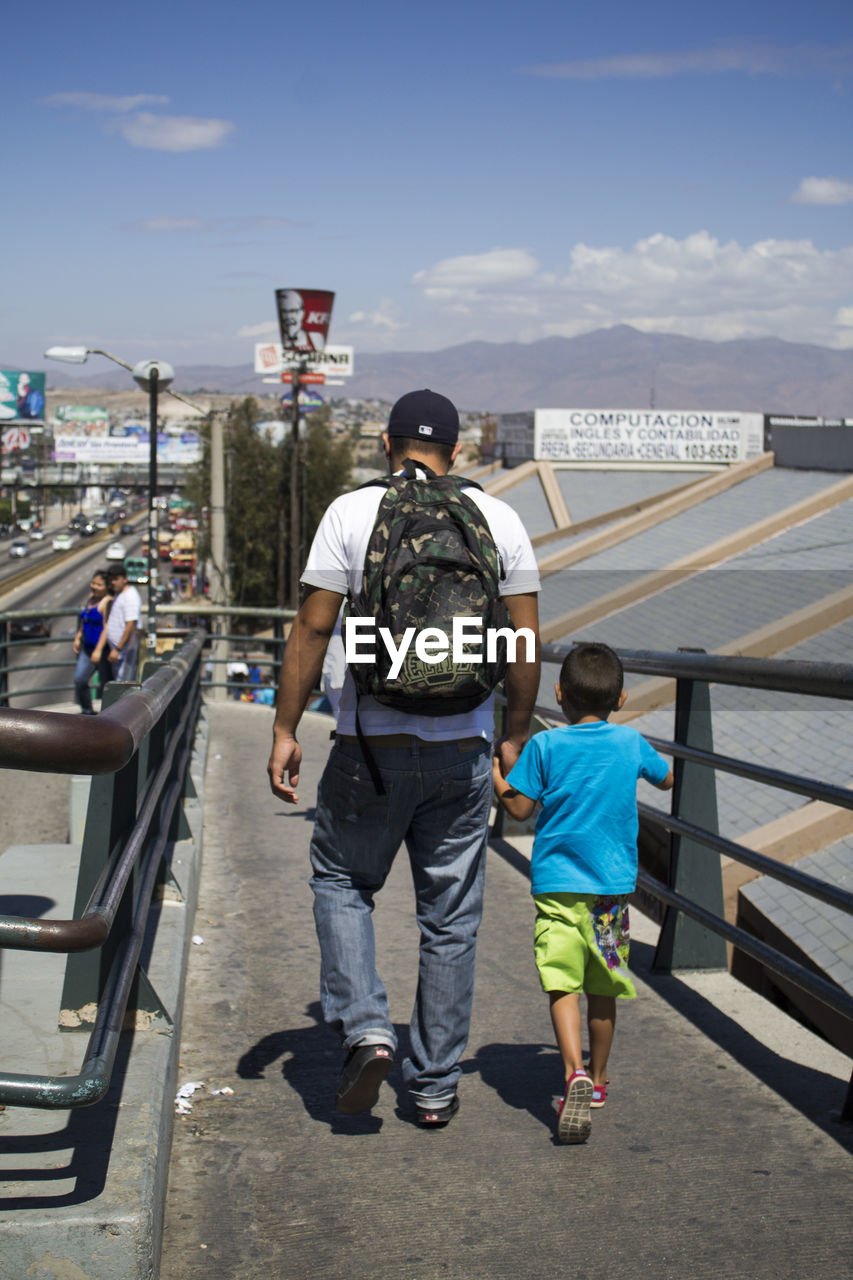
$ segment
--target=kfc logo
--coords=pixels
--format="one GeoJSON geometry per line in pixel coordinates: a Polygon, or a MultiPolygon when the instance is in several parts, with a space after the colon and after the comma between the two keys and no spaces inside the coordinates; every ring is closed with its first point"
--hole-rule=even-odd
{"type": "Polygon", "coordinates": [[[276,298],[282,345],[285,352],[295,352],[307,355],[324,349],[331,315],[334,293],[325,291],[289,288],[276,290],[276,298]]]}

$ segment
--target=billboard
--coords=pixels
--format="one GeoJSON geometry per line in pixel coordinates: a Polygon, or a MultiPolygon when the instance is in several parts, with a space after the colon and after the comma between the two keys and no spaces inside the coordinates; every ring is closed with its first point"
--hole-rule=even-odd
{"type": "MultiPolygon", "coordinates": [[[[149,438],[147,434],[123,437],[72,435],[56,438],[53,457],[55,462],[69,462],[147,465],[150,459],[149,438]]],[[[191,465],[201,461],[201,440],[195,432],[185,432],[179,438],[158,432],[157,455],[158,463],[178,466],[191,465]]]]}
{"type": "Polygon", "coordinates": [[[45,373],[2,370],[0,374],[0,420],[22,420],[43,423],[45,414],[45,373]]]}
{"type": "Polygon", "coordinates": [[[94,437],[107,436],[109,432],[109,415],[107,410],[101,407],[80,405],[61,405],[56,408],[54,416],[54,439],[69,436],[89,436],[94,437]]]}
{"type": "Polygon", "coordinates": [[[534,456],[536,460],[620,464],[673,464],[726,465],[739,462],[763,452],[763,415],[758,413],[651,410],[581,409],[536,409],[534,417],[534,456]]]}
{"type": "MultiPolygon", "coordinates": [[[[328,345],[321,351],[317,351],[305,359],[312,369],[334,377],[353,376],[353,346],[344,346],[328,345]]],[[[256,373],[279,373],[293,359],[291,353],[285,351],[280,343],[257,343],[254,348],[255,352],[254,368],[256,373]]]]}
{"type": "Polygon", "coordinates": [[[282,346],[287,351],[295,355],[307,355],[324,350],[334,298],[334,292],[310,289],[285,288],[276,290],[276,302],[282,346]]]}

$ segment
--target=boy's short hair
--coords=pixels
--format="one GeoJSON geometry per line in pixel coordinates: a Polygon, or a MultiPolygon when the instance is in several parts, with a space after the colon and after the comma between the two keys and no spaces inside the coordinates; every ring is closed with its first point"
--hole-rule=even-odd
{"type": "Polygon", "coordinates": [[[590,642],[575,645],[566,656],[561,667],[559,682],[564,702],[581,715],[595,715],[605,718],[616,708],[623,687],[624,673],[622,664],[616,653],[607,644],[590,642]]]}

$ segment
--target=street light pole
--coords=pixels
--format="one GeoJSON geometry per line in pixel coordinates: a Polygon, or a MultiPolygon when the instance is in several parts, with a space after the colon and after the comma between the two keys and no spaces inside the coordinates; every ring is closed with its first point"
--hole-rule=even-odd
{"type": "Polygon", "coordinates": [[[159,383],[159,365],[153,364],[148,378],[149,390],[149,480],[148,535],[147,644],[149,658],[155,658],[157,637],[156,606],[158,590],[159,556],[159,514],[157,502],[158,391],[159,383]]]}
{"type": "MultiPolygon", "coordinates": [[[[150,658],[155,656],[157,639],[156,618],[159,566],[159,539],[157,495],[157,442],[158,395],[161,388],[166,390],[174,377],[174,370],[167,362],[152,360],[142,361],[133,366],[106,350],[83,347],[64,347],[56,346],[45,352],[46,357],[73,364],[84,363],[89,354],[101,355],[131,372],[136,383],[149,394],[149,481],[148,526],[147,646],[150,658]]],[[[169,394],[199,412],[203,412],[201,407],[177,393],[170,390],[169,394]]]]}

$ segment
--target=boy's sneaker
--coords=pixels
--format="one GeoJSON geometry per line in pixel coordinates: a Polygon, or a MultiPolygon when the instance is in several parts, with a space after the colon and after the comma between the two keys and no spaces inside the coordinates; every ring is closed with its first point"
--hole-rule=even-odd
{"type": "Polygon", "coordinates": [[[335,1103],[336,1109],[343,1114],[356,1114],[370,1110],[378,1100],[380,1087],[388,1073],[393,1061],[393,1050],[388,1044],[362,1044],[353,1048],[346,1059],[339,1083],[335,1103]]]}
{"type": "Polygon", "coordinates": [[[557,1134],[560,1142],[570,1144],[578,1144],[586,1141],[591,1131],[590,1107],[593,1091],[593,1083],[587,1072],[581,1070],[573,1072],[567,1082],[565,1094],[560,1105],[557,1134]]]}
{"type": "Polygon", "coordinates": [[[608,1080],[600,1084],[593,1086],[592,1098],[590,1104],[590,1108],[600,1108],[604,1106],[606,1102],[606,1096],[607,1086],[610,1082],[608,1080]]]}

